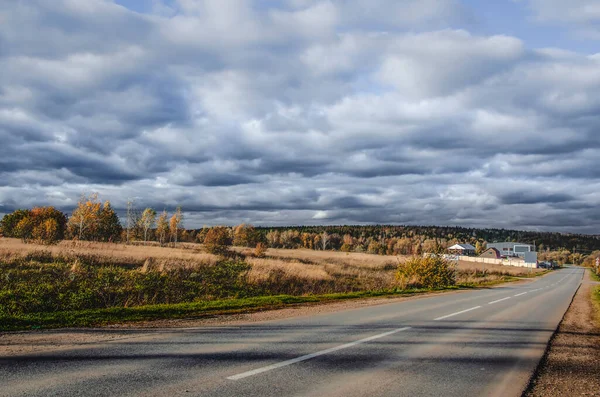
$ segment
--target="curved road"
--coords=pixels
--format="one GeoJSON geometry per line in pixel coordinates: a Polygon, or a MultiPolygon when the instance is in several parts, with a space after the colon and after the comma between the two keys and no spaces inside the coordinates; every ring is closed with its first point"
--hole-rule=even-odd
{"type": "Polygon", "coordinates": [[[232,327],[211,327],[132,332],[131,337],[67,350],[0,358],[0,396],[11,396],[290,396],[520,396],[582,280],[584,269],[567,268],[523,284],[435,296],[332,313],[232,327]]]}

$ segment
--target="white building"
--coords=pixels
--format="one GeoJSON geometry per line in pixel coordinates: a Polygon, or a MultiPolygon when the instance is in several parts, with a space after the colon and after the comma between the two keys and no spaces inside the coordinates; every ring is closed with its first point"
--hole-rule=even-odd
{"type": "Polygon", "coordinates": [[[453,254],[458,255],[462,255],[466,256],[473,255],[475,254],[476,248],[470,244],[456,244],[448,248],[448,251],[453,254]]]}
{"type": "Polygon", "coordinates": [[[498,250],[502,256],[509,257],[519,257],[524,258],[526,253],[535,252],[535,246],[528,244],[521,243],[515,242],[501,242],[499,243],[488,243],[486,248],[494,248],[498,250]]]}

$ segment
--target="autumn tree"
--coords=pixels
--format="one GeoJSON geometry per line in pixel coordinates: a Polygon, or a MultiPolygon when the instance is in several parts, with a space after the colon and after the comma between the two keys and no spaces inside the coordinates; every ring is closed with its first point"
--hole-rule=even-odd
{"type": "Polygon", "coordinates": [[[140,227],[142,228],[144,235],[144,243],[148,242],[147,241],[148,233],[154,226],[156,221],[156,216],[157,214],[155,210],[151,208],[146,208],[143,212],[140,219],[140,227]]]}
{"type": "Polygon", "coordinates": [[[169,231],[169,223],[167,211],[163,211],[158,218],[157,223],[156,233],[158,240],[161,245],[165,245],[169,231]]]}
{"type": "Polygon", "coordinates": [[[67,219],[65,214],[53,207],[36,207],[30,210],[18,210],[11,214],[7,215],[3,221],[3,231],[5,226],[11,237],[21,238],[25,242],[34,241],[45,244],[53,244],[63,239],[65,234],[67,219]],[[18,218],[18,223],[14,223],[18,218]]]}
{"type": "Polygon", "coordinates": [[[98,217],[98,224],[95,239],[106,242],[115,242],[120,240],[123,229],[118,216],[112,207],[109,201],[105,201],[98,217]]]}
{"type": "Polygon", "coordinates": [[[31,216],[26,216],[19,221],[16,226],[14,232],[14,236],[21,239],[24,242],[28,242],[33,239],[33,231],[34,225],[33,220],[31,216]]]}
{"type": "Polygon", "coordinates": [[[17,238],[17,226],[22,219],[28,217],[30,214],[30,210],[19,209],[11,213],[4,216],[0,222],[0,230],[1,234],[5,237],[13,237],[17,238]]]}
{"type": "Polygon", "coordinates": [[[210,228],[205,225],[204,225],[200,231],[196,234],[196,238],[197,242],[202,244],[204,241],[206,235],[210,229],[210,228]]]}
{"type": "Polygon", "coordinates": [[[330,240],[329,234],[325,231],[320,235],[321,239],[320,241],[322,250],[326,250],[329,244],[329,240],[330,240]]]}
{"type": "Polygon", "coordinates": [[[68,222],[68,229],[71,236],[76,239],[81,240],[93,240],[98,226],[102,205],[98,198],[98,193],[93,193],[87,196],[84,193],[81,197],[68,222]]]}
{"type": "Polygon", "coordinates": [[[228,247],[232,245],[232,240],[229,228],[222,226],[217,226],[209,229],[204,239],[204,246],[206,251],[213,254],[221,255],[227,253],[228,247]]]}
{"type": "Polygon", "coordinates": [[[131,239],[134,235],[133,230],[139,223],[139,219],[138,212],[135,208],[134,200],[127,200],[126,224],[126,241],[128,245],[131,241],[131,239]]]}
{"type": "Polygon", "coordinates": [[[65,214],[53,207],[36,207],[31,210],[31,216],[33,224],[33,240],[47,244],[53,244],[63,239],[64,240],[67,222],[67,218],[65,214]]]}
{"type": "Polygon", "coordinates": [[[238,246],[249,246],[249,235],[254,228],[251,225],[241,224],[233,227],[233,245],[238,246]]]}
{"type": "Polygon", "coordinates": [[[300,237],[301,239],[303,248],[312,249],[313,249],[314,245],[314,237],[312,234],[308,233],[302,233],[300,237]]]}
{"type": "Polygon", "coordinates": [[[481,255],[487,248],[487,244],[484,242],[477,241],[475,248],[476,248],[475,251],[477,255],[481,255]]]}
{"type": "Polygon", "coordinates": [[[279,248],[281,244],[281,234],[278,230],[274,230],[267,233],[266,237],[269,247],[274,248],[279,248]]]}
{"type": "Polygon", "coordinates": [[[351,251],[355,243],[353,237],[349,234],[345,234],[343,237],[343,243],[340,249],[342,251],[347,252],[351,251]]]}
{"type": "Polygon", "coordinates": [[[181,209],[181,207],[177,207],[175,214],[172,216],[169,222],[169,227],[172,241],[174,242],[174,247],[177,243],[178,239],[179,229],[181,228],[183,219],[183,215],[181,209]]]}
{"type": "Polygon", "coordinates": [[[284,247],[282,248],[291,249],[298,248],[301,244],[300,233],[295,230],[286,230],[280,234],[280,244],[284,247]]]}

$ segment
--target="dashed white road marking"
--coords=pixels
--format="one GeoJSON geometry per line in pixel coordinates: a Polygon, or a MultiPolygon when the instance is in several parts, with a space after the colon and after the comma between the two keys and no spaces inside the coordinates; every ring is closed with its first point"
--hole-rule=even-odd
{"type": "Polygon", "coordinates": [[[529,292],[525,292],[521,293],[514,295],[514,297],[522,296],[523,295],[528,293],[529,292]]]}
{"type": "Polygon", "coordinates": [[[487,303],[489,304],[493,304],[503,301],[510,299],[511,299],[511,297],[507,297],[505,298],[500,299],[487,303]]]}
{"type": "Polygon", "coordinates": [[[434,321],[437,321],[451,317],[464,313],[481,308],[481,306],[477,306],[475,307],[461,311],[447,315],[434,319],[434,321]]]}
{"type": "Polygon", "coordinates": [[[226,378],[230,380],[238,380],[259,374],[307,360],[330,353],[355,346],[364,343],[385,337],[397,333],[411,329],[411,327],[405,327],[397,329],[391,331],[366,338],[360,340],[335,347],[288,360],[239,374],[232,376],[226,378]]]}

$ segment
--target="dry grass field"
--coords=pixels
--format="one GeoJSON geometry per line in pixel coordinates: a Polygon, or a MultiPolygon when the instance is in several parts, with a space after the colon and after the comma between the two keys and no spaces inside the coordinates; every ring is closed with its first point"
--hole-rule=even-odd
{"type": "Polygon", "coordinates": [[[20,239],[0,238],[0,257],[15,256],[24,256],[31,253],[48,252],[55,256],[71,256],[75,255],[98,256],[106,259],[107,263],[130,262],[142,262],[150,258],[170,264],[197,262],[208,264],[216,263],[218,258],[203,251],[201,246],[194,244],[178,244],[177,248],[160,247],[154,244],[144,245],[127,245],[123,244],[65,240],[56,245],[25,244],[20,239]]]}
{"type": "MultiPolygon", "coordinates": [[[[268,249],[264,258],[247,257],[247,261],[252,267],[249,276],[251,282],[260,283],[275,276],[286,279],[327,280],[350,278],[359,280],[372,288],[390,288],[394,283],[394,274],[398,264],[404,262],[408,257],[385,256],[362,253],[352,253],[329,251],[318,251],[303,249],[292,250],[288,249],[268,249]]],[[[0,258],[23,256],[33,253],[46,252],[56,256],[71,256],[82,255],[99,257],[108,264],[131,263],[143,263],[149,259],[162,268],[171,267],[215,264],[218,260],[217,256],[205,252],[200,244],[180,243],[177,248],[156,246],[156,244],[140,245],[132,245],[92,242],[63,241],[57,245],[49,246],[33,244],[26,244],[17,239],[0,238],[0,258]]],[[[460,262],[458,267],[459,271],[459,281],[474,282],[475,275],[485,270],[486,275],[477,275],[477,281],[491,281],[505,275],[518,276],[541,271],[541,269],[530,269],[506,266],[465,262],[460,262]]],[[[233,251],[244,254],[250,254],[253,250],[234,246],[233,251]]]]}
{"type": "Polygon", "coordinates": [[[162,318],[179,318],[190,313],[202,313],[207,310],[241,310],[245,307],[279,306],[301,302],[313,302],[333,296],[353,297],[411,293],[454,285],[454,275],[459,286],[475,286],[508,280],[508,276],[528,275],[529,269],[485,265],[485,271],[476,263],[461,263],[456,273],[441,264],[426,264],[403,257],[324,251],[269,249],[264,257],[253,257],[250,249],[235,248],[233,254],[223,257],[207,254],[199,244],[178,244],[177,248],[169,247],[66,241],[54,246],[27,244],[15,239],[0,238],[0,329],[21,329],[33,326],[81,326],[124,321],[162,318]],[[396,278],[399,264],[404,263],[400,280],[396,278]],[[105,309],[117,310],[98,312],[105,309]]]}

